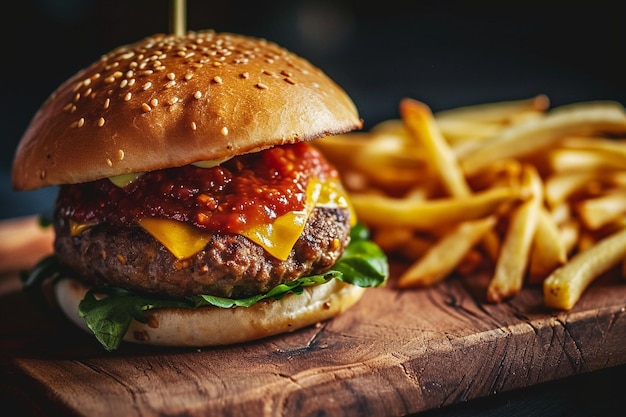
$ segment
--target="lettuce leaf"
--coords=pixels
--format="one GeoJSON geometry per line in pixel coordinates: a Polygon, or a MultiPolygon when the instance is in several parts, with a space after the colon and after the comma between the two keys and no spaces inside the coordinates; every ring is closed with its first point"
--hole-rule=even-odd
{"type": "MultiPolygon", "coordinates": [[[[306,286],[325,284],[334,278],[361,287],[372,287],[384,285],[388,279],[389,268],[386,256],[382,250],[370,240],[368,230],[363,225],[357,225],[351,229],[351,242],[332,269],[321,275],[302,277],[292,282],[278,285],[266,293],[243,299],[235,299],[206,295],[193,296],[183,300],[175,300],[143,295],[121,288],[109,286],[99,286],[91,288],[79,305],[79,315],[85,319],[87,325],[106,350],[113,351],[119,347],[133,319],[146,324],[148,318],[144,311],[159,308],[196,308],[204,306],[213,306],[223,308],[248,307],[264,299],[278,300],[290,293],[301,294],[306,286]]],[[[31,287],[54,275],[56,280],[62,275],[55,257],[52,255],[42,260],[28,275],[23,276],[25,287],[31,287]]]]}

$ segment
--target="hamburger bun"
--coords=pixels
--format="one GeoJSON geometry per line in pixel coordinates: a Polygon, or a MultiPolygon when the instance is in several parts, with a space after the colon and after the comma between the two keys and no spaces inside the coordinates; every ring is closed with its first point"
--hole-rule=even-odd
{"type": "Polygon", "coordinates": [[[306,60],[269,41],[235,34],[200,31],[183,35],[155,35],[115,49],[62,84],[37,111],[16,150],[12,172],[13,188],[24,191],[59,184],[53,222],[56,276],[65,277],[54,288],[61,311],[82,328],[92,331],[107,350],[116,349],[122,341],[171,346],[211,346],[243,342],[298,329],[334,316],[357,303],[367,286],[381,285],[387,277],[384,253],[365,246],[349,252],[354,215],[336,169],[306,141],[363,127],[353,102],[335,82],[306,60]],[[346,252],[359,259],[353,264],[341,263],[346,252]]]}
{"type": "Polygon", "coordinates": [[[189,33],[183,37],[172,35],[154,35],[135,43],[117,48],[66,81],[50,96],[31,121],[16,151],[12,173],[13,187],[18,190],[29,190],[51,185],[87,182],[128,173],[158,170],[205,160],[218,160],[271,147],[341,133],[360,128],[362,124],[354,104],[345,92],[319,69],[304,59],[269,41],[235,34],[202,31],[189,33]]]}
{"type": "MultiPolygon", "coordinates": [[[[365,292],[365,288],[335,280],[326,284],[307,287],[302,294],[289,294],[279,301],[265,300],[246,308],[235,308],[203,307],[192,310],[178,308],[156,309],[147,311],[148,323],[132,320],[124,338],[128,342],[159,346],[185,347],[218,346],[246,342],[293,331],[332,318],[357,303],[365,292]]],[[[62,279],[55,287],[55,294],[60,307],[66,316],[85,331],[91,332],[84,319],[78,315],[78,306],[90,287],[75,279],[62,279]]]]}

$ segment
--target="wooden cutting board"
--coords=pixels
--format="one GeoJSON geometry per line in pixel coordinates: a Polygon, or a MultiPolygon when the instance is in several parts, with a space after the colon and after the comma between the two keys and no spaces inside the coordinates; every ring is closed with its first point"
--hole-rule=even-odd
{"type": "Polygon", "coordinates": [[[511,301],[498,305],[485,304],[484,297],[488,277],[454,278],[427,290],[395,290],[392,281],[401,267],[394,265],[394,273],[388,287],[370,289],[356,307],[333,319],[303,330],[255,342],[230,347],[187,349],[156,348],[127,344],[114,353],[105,352],[92,337],[63,319],[59,311],[42,309],[21,292],[17,271],[50,250],[51,234],[41,232],[30,218],[0,223],[0,310],[1,314],[0,363],[0,388],[15,401],[29,403],[40,415],[60,413],[89,417],[108,416],[216,415],[259,416],[315,415],[338,416],[400,416],[560,378],[626,363],[626,283],[610,275],[595,282],[571,312],[550,312],[543,307],[540,288],[527,288],[511,301]]]}

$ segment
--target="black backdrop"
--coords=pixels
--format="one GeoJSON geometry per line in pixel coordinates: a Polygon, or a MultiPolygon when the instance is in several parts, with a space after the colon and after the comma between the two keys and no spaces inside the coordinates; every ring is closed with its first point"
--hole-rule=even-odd
{"type": "MultiPolygon", "coordinates": [[[[187,0],[187,28],[192,30],[207,29],[236,32],[270,39],[307,58],[335,79],[354,99],[367,128],[382,120],[398,116],[397,105],[401,97],[412,97],[425,102],[434,110],[491,101],[524,98],[543,92],[549,96],[553,105],[585,100],[610,99],[626,103],[626,34],[623,11],[619,1],[598,0],[577,5],[573,2],[527,0],[523,2],[444,1],[407,1],[393,0],[365,2],[350,0],[209,1],[187,0]]],[[[10,167],[15,147],[30,118],[45,99],[62,81],[116,46],[137,40],[148,35],[169,30],[169,0],[16,0],[2,3],[2,26],[0,104],[0,218],[44,212],[50,210],[55,189],[15,193],[10,188],[10,167]]]]}

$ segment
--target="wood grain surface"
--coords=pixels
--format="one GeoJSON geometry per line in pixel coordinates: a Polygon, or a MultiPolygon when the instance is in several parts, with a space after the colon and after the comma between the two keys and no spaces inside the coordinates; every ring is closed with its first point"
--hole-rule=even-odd
{"type": "MultiPolygon", "coordinates": [[[[126,344],[112,354],[103,350],[93,337],[71,325],[56,308],[46,308],[21,291],[17,271],[49,250],[50,235],[32,226],[33,219],[25,219],[17,229],[27,236],[31,250],[13,252],[11,245],[0,245],[3,263],[0,273],[0,366],[2,395],[30,406],[36,415],[119,416],[204,416],[208,415],[259,416],[401,416],[626,363],[626,284],[612,275],[594,282],[574,309],[568,312],[547,311],[543,305],[540,288],[527,288],[512,300],[498,305],[486,304],[484,294],[489,277],[453,278],[426,290],[396,290],[392,283],[402,265],[393,265],[394,274],[387,287],[371,289],[354,308],[333,319],[305,329],[256,342],[217,348],[171,349],[126,344]]],[[[15,227],[15,222],[0,223],[0,237],[4,230],[15,227]]]]}

